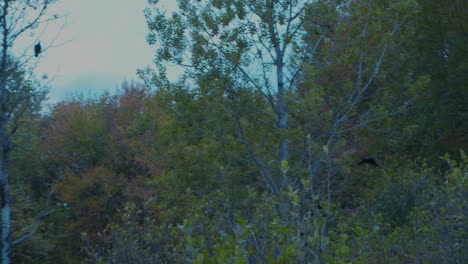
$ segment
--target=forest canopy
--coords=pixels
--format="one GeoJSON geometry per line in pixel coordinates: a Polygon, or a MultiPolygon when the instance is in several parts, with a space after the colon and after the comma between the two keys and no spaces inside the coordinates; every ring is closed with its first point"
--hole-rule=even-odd
{"type": "Polygon", "coordinates": [[[149,31],[146,41],[155,48],[154,66],[138,70],[141,81],[123,82],[119,91],[85,99],[80,97],[55,103],[46,113],[39,108],[46,95],[40,84],[22,68],[11,58],[0,69],[2,178],[7,174],[11,205],[11,251],[8,255],[12,263],[468,263],[468,253],[466,220],[468,212],[467,146],[466,59],[467,22],[464,1],[402,0],[265,0],[219,0],[177,1],[178,9],[171,13],[161,9],[160,1],[150,0],[144,13],[149,31]],[[175,81],[168,78],[168,68],[175,65],[184,72],[175,81]]]}

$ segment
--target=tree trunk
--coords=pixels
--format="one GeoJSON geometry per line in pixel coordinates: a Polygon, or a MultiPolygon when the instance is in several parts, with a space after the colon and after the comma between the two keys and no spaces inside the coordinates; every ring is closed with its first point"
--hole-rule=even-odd
{"type": "Polygon", "coordinates": [[[279,146],[279,161],[288,160],[288,141],[285,135],[284,135],[288,126],[287,120],[288,120],[287,108],[284,100],[285,92],[283,80],[283,67],[278,66],[277,70],[278,82],[278,111],[279,127],[281,135],[279,146]]]}
{"type": "MultiPolygon", "coordinates": [[[[283,162],[288,160],[288,139],[286,135],[287,130],[288,126],[288,118],[287,107],[285,101],[284,72],[283,54],[278,45],[277,50],[276,68],[277,80],[277,93],[278,102],[277,109],[278,121],[278,125],[280,133],[280,137],[278,155],[279,163],[283,162]]],[[[281,181],[281,186],[286,186],[288,183],[287,174],[283,173],[281,181]]]]}
{"type": "Polygon", "coordinates": [[[2,264],[10,264],[10,239],[11,219],[10,202],[10,198],[8,182],[8,160],[9,154],[8,147],[2,146],[2,159],[0,163],[0,184],[1,210],[1,222],[2,226],[1,230],[2,244],[2,250],[1,254],[2,264]]]}

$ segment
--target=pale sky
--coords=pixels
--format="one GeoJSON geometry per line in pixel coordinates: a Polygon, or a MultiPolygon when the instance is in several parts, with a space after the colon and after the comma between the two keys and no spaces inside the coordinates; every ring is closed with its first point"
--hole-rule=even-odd
{"type": "Polygon", "coordinates": [[[146,43],[147,27],[143,12],[144,8],[147,7],[146,0],[63,0],[53,8],[55,13],[68,14],[61,24],[65,27],[58,33],[57,25],[50,25],[35,34],[29,34],[19,42],[33,43],[38,37],[44,47],[58,36],[55,43],[56,47],[52,47],[42,54],[36,69],[36,74],[39,78],[45,74],[51,78],[50,102],[56,102],[77,94],[98,94],[104,91],[113,91],[120,85],[123,80],[139,80],[136,74],[136,70],[152,64],[155,47],[151,47],[146,43]]]}

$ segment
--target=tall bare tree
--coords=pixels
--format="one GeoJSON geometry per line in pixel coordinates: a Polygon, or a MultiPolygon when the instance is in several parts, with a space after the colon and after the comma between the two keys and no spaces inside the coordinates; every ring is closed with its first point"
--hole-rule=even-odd
{"type": "MultiPolygon", "coordinates": [[[[55,15],[48,16],[49,7],[57,1],[55,0],[1,0],[0,5],[0,115],[0,181],[1,215],[1,235],[2,245],[1,258],[3,264],[10,263],[10,259],[11,243],[10,239],[11,227],[11,210],[8,173],[10,155],[12,148],[12,137],[17,130],[20,123],[20,117],[30,108],[41,93],[38,89],[36,84],[33,80],[31,68],[35,64],[32,60],[34,55],[32,47],[38,43],[31,43],[29,47],[19,56],[13,56],[12,49],[16,41],[26,33],[34,31],[42,23],[46,23],[59,17],[55,15]]],[[[19,242],[31,236],[32,233],[27,233],[24,237],[17,240],[19,242]]],[[[38,227],[34,227],[31,232],[35,231],[38,227]]]]}

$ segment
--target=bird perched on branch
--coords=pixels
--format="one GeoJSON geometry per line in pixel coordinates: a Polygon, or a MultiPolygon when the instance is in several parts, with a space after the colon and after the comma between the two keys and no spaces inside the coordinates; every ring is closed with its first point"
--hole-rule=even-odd
{"type": "Polygon", "coordinates": [[[39,55],[42,51],[41,45],[39,41],[34,47],[35,57],[38,57],[39,55]]]}
{"type": "Polygon", "coordinates": [[[356,164],[359,166],[366,164],[367,164],[371,165],[375,167],[380,167],[380,165],[379,165],[374,157],[366,157],[368,158],[363,158],[356,164]]]}

